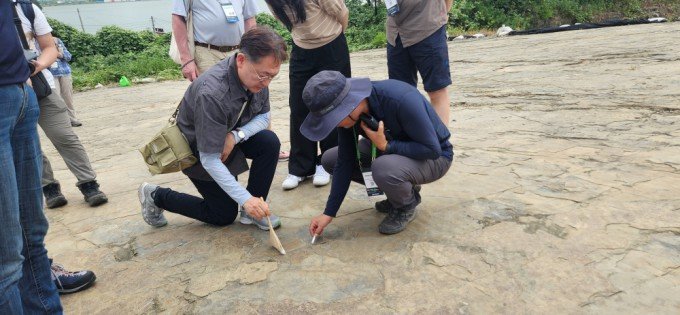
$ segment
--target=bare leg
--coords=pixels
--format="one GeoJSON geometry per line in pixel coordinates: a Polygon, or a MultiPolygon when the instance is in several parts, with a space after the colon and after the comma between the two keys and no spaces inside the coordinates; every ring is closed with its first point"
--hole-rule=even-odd
{"type": "Polygon", "coordinates": [[[436,91],[428,92],[429,97],[432,104],[435,110],[442,121],[448,127],[450,119],[450,102],[447,88],[443,88],[436,91]]]}

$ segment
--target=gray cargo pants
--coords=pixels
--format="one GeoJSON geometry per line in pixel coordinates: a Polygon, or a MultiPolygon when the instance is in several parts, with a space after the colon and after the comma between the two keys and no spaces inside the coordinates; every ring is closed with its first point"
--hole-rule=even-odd
{"type": "MultiPolygon", "coordinates": [[[[366,139],[362,139],[359,143],[360,150],[362,158],[362,165],[366,166],[371,165],[371,168],[374,180],[378,186],[385,194],[390,203],[396,208],[402,208],[413,204],[416,200],[413,188],[414,185],[420,185],[433,182],[443,177],[448,171],[451,165],[451,161],[444,157],[433,160],[418,160],[399,155],[393,154],[382,155],[378,157],[370,164],[370,141],[366,139]]],[[[338,153],[338,146],[326,151],[322,157],[322,164],[325,170],[331,174],[337,161],[338,153]]],[[[358,168],[353,171],[352,180],[363,184],[363,178],[358,168]]]]}
{"type": "MultiPolygon", "coordinates": [[[[39,125],[60,154],[67,166],[77,179],[77,185],[95,180],[96,175],[93,170],[86,152],[79,139],[73,130],[67,107],[57,90],[53,89],[51,94],[39,101],[40,108],[39,125]]],[[[49,161],[44,153],[43,156],[43,162],[42,185],[43,187],[49,184],[58,182],[55,178],[49,161]]]]}

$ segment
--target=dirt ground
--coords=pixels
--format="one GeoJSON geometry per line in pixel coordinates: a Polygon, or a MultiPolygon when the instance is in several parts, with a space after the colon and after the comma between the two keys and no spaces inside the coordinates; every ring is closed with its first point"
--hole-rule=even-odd
{"type": "MultiPolygon", "coordinates": [[[[279,164],[270,195],[273,211],[282,217],[283,226],[277,231],[289,254],[281,256],[267,244],[268,234],[252,226],[236,224],[221,229],[168,213],[168,226],[153,229],[142,221],[136,189],[145,180],[195,194],[192,184],[181,174],[150,176],[136,149],[154,134],[171,113],[189,83],[182,80],[120,88],[106,88],[75,94],[75,104],[84,126],[77,129],[110,202],[98,208],[89,208],[76,188],[75,181],[50,143],[43,137],[45,153],[50,158],[70,204],[57,210],[46,210],[51,225],[46,243],[51,256],[71,269],[88,268],[97,272],[97,284],[87,291],[61,297],[66,311],[73,314],[228,313],[349,313],[544,314],[548,313],[677,314],[680,308],[680,48],[680,22],[537,35],[449,42],[452,73],[450,129],[456,157],[447,177],[423,188],[419,215],[403,233],[388,237],[378,233],[377,227],[382,218],[359,185],[354,185],[320,245],[309,245],[308,219],[322,211],[330,187],[316,188],[307,181],[294,191],[283,192],[280,185],[287,173],[287,163],[279,164]]],[[[274,128],[286,149],[289,145],[287,65],[271,86],[274,128]]],[[[387,77],[384,49],[351,54],[353,74],[379,80],[387,77]]]]}

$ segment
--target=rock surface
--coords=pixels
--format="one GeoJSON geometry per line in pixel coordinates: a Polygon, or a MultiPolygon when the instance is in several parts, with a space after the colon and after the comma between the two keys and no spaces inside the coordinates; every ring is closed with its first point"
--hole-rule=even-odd
{"type": "MultiPolygon", "coordinates": [[[[252,226],[236,224],[220,229],[169,213],[167,227],[153,229],[142,221],[135,189],[143,180],[191,193],[197,192],[181,173],[150,177],[136,149],[159,129],[172,112],[188,84],[183,81],[155,83],[125,88],[106,88],[75,94],[75,103],[84,126],[76,129],[89,153],[103,191],[109,195],[109,204],[89,209],[75,186],[75,181],[49,142],[43,138],[45,152],[50,158],[70,204],[57,210],[46,210],[51,225],[46,243],[52,257],[70,269],[89,268],[97,273],[98,283],[87,291],[61,297],[66,311],[73,314],[228,313],[441,313],[478,314],[501,313],[637,313],[678,314],[680,307],[680,56],[680,23],[669,23],[449,43],[454,84],[451,88],[452,120],[450,124],[456,157],[448,176],[436,183],[424,186],[419,215],[402,234],[381,236],[376,229],[382,218],[358,186],[352,186],[339,215],[318,245],[309,245],[308,220],[322,210],[330,187],[316,188],[307,181],[294,191],[283,192],[280,186],[287,173],[287,163],[279,164],[270,195],[272,210],[283,218],[283,226],[277,231],[289,254],[282,256],[267,244],[268,234],[252,226]]],[[[271,87],[274,127],[286,150],[289,146],[288,73],[286,64],[271,87]]],[[[384,49],[352,54],[353,75],[382,79],[387,77],[384,49]]]]}

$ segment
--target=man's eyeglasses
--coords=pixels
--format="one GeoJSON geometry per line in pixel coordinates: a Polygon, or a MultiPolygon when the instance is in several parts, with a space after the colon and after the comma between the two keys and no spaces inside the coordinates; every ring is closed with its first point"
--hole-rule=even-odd
{"type": "Polygon", "coordinates": [[[249,62],[251,68],[255,73],[259,81],[260,82],[264,82],[268,80],[271,81],[275,79],[275,75],[273,76],[268,76],[270,75],[264,76],[260,76],[260,75],[257,70],[253,67],[252,63],[249,62]]]}

